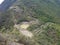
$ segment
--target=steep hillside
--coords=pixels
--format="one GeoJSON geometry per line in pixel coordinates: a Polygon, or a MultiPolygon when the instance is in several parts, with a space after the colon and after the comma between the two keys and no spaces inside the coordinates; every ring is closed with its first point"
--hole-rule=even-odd
{"type": "Polygon", "coordinates": [[[13,43],[18,43],[20,45],[20,44],[27,45],[60,45],[60,0],[17,0],[6,12],[2,12],[2,14],[0,11],[0,33],[2,33],[2,35],[8,39],[7,42],[8,43],[9,42],[10,43],[11,41],[11,45],[13,45],[13,43]],[[31,36],[32,35],[34,36],[31,36]]]}
{"type": "Polygon", "coordinates": [[[3,0],[3,1],[0,5],[0,12],[3,12],[7,10],[16,0],[3,0]]]}
{"type": "MultiPolygon", "coordinates": [[[[49,16],[46,18],[49,18],[50,15],[52,18],[57,18],[57,21],[58,20],[60,19],[58,18],[57,17],[57,16],[60,17],[60,12],[59,14],[60,10],[60,4],[59,6],[57,2],[60,2],[59,0],[58,1],[54,0],[26,0],[28,1],[23,0],[22,1],[26,7],[30,8],[35,12],[37,16],[40,15],[44,15],[49,16]]],[[[58,21],[58,22],[59,22],[60,21],[58,21]]]]}

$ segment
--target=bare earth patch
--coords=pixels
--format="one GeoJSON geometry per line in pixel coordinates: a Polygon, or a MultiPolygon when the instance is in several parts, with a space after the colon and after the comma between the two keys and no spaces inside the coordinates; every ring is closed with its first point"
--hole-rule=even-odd
{"type": "Polygon", "coordinates": [[[27,22],[23,22],[20,26],[21,29],[26,29],[31,25],[27,22]]]}
{"type": "Polygon", "coordinates": [[[26,36],[31,38],[33,35],[30,31],[27,30],[27,28],[31,25],[27,22],[24,23],[24,22],[21,24],[17,24],[19,25],[15,24],[14,27],[17,28],[20,32],[20,33],[26,36]]]}

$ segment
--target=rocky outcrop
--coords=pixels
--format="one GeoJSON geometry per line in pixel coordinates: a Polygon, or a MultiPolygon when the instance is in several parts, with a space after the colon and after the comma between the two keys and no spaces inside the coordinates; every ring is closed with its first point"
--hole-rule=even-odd
{"type": "Polygon", "coordinates": [[[0,45],[6,45],[7,40],[1,33],[0,36],[0,45]]]}
{"type": "Polygon", "coordinates": [[[7,45],[25,45],[23,44],[22,44],[14,42],[9,41],[8,40],[7,45]]]}
{"type": "MultiPolygon", "coordinates": [[[[7,37],[0,33],[0,45],[24,45],[24,44],[19,43],[9,40],[8,37],[7,37]]],[[[12,38],[12,40],[13,40],[13,39],[12,38]]]]}

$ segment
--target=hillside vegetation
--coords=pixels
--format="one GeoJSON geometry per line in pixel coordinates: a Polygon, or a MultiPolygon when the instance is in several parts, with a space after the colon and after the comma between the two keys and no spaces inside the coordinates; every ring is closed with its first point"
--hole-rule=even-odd
{"type": "Polygon", "coordinates": [[[18,0],[5,12],[0,12],[0,34],[3,36],[0,36],[0,37],[4,37],[3,38],[0,42],[0,45],[3,45],[1,44],[6,45],[60,45],[60,0],[18,0]],[[30,35],[28,34],[32,35],[34,35],[30,37],[26,35],[30,35]]]}

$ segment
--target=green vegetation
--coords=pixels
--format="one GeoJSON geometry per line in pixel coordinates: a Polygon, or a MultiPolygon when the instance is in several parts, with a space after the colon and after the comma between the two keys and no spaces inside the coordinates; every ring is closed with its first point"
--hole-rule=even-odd
{"type": "Polygon", "coordinates": [[[59,14],[60,10],[60,4],[57,3],[56,0],[48,0],[50,1],[46,0],[16,0],[18,1],[11,6],[14,8],[9,9],[5,12],[4,13],[0,13],[0,33],[2,33],[5,37],[7,33],[8,34],[7,39],[11,41],[14,41],[19,43],[23,43],[25,45],[60,45],[60,12],[59,14]],[[34,20],[38,20],[38,23],[34,22],[35,23],[31,22],[34,24],[30,24],[30,27],[26,30],[28,30],[33,33],[34,36],[31,38],[27,37],[20,33],[18,29],[14,28],[15,23],[16,24],[20,24],[21,22],[25,22],[36,21],[34,20]]]}

